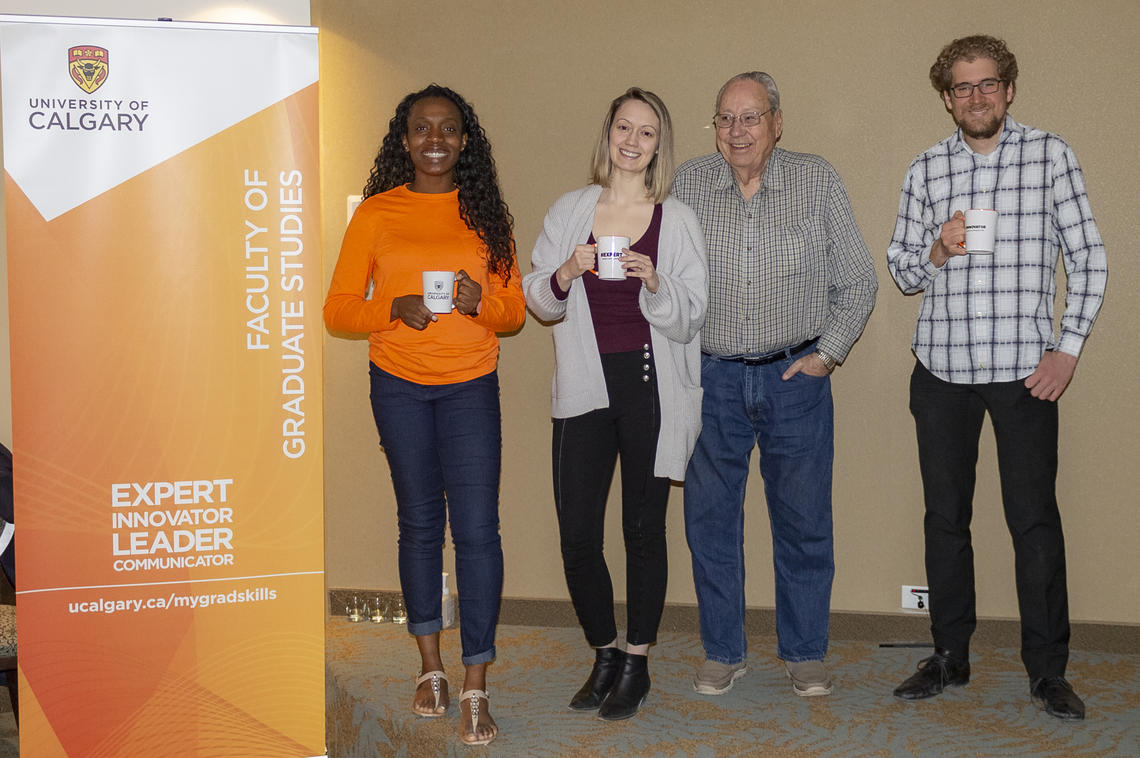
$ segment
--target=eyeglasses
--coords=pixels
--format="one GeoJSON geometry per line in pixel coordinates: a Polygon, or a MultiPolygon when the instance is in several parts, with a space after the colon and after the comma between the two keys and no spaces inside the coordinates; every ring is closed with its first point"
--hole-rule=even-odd
{"type": "Polygon", "coordinates": [[[996,93],[1005,80],[991,78],[987,78],[976,84],[972,84],[963,82],[952,86],[950,90],[954,97],[960,99],[964,99],[971,96],[975,88],[982,94],[991,94],[996,93]]]}
{"type": "Polygon", "coordinates": [[[770,108],[763,112],[751,111],[735,115],[730,113],[721,113],[715,114],[712,120],[713,125],[719,129],[726,129],[731,128],[734,122],[738,121],[745,128],[753,127],[759,124],[762,117],[774,110],[770,108]]]}

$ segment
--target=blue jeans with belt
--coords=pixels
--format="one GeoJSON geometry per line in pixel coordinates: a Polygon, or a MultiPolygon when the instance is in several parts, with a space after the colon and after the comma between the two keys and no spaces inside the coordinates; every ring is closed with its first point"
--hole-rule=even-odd
{"type": "Polygon", "coordinates": [[[692,559],[703,644],[707,659],[728,664],[741,663],[746,657],[745,617],[744,502],[752,448],[758,445],[771,527],[775,573],[778,656],[787,662],[822,660],[827,652],[831,585],[834,573],[832,519],[833,408],[829,376],[818,377],[799,372],[786,382],[780,377],[797,358],[810,352],[810,345],[762,366],[702,355],[703,427],[687,470],[684,491],[686,533],[692,559]]]}
{"type": "Polygon", "coordinates": [[[494,638],[499,613],[503,576],[503,560],[499,530],[498,499],[501,465],[501,418],[497,372],[464,382],[442,385],[422,385],[398,378],[370,363],[371,397],[374,417],[391,472],[397,504],[399,576],[408,611],[408,631],[414,635],[430,635],[442,629],[441,581],[446,523],[449,519],[455,553],[463,664],[471,665],[487,662],[495,658],[494,638]]]}

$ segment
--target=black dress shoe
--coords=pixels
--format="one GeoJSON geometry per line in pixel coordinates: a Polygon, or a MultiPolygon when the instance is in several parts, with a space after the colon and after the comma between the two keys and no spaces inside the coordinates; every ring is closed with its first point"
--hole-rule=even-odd
{"type": "Polygon", "coordinates": [[[1084,704],[1064,677],[1055,676],[1032,680],[1030,687],[1031,695],[1044,709],[1048,714],[1057,718],[1068,720],[1082,720],[1086,717],[1084,704]]]}
{"type": "Polygon", "coordinates": [[[636,714],[650,690],[650,680],[647,664],[647,656],[626,653],[620,677],[602,703],[597,717],[604,720],[620,720],[629,718],[636,714]]]}
{"type": "Polygon", "coordinates": [[[918,665],[918,671],[907,679],[893,691],[894,696],[906,700],[916,700],[932,697],[942,693],[945,687],[965,685],[969,682],[970,668],[968,660],[946,649],[936,648],[934,655],[922,660],[918,665]]]}
{"type": "Polygon", "coordinates": [[[596,710],[617,681],[625,658],[624,652],[616,647],[605,647],[596,649],[596,659],[591,672],[585,683],[572,698],[569,707],[575,710],[596,710]]]}

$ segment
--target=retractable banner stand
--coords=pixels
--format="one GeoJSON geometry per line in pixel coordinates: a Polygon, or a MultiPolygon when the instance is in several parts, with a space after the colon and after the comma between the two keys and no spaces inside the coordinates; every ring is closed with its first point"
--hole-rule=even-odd
{"type": "Polygon", "coordinates": [[[324,754],[321,306],[317,140],[317,42],[316,29],[0,16],[0,52],[12,376],[21,752],[29,756],[312,756],[324,754]]]}

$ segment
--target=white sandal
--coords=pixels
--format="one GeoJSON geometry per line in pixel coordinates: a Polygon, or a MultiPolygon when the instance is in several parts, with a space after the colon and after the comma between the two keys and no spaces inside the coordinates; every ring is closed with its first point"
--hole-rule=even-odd
{"type": "MultiPolygon", "coordinates": [[[[493,731],[490,737],[483,739],[478,739],[478,722],[480,711],[479,699],[489,702],[489,696],[485,690],[471,689],[461,693],[459,699],[461,711],[463,707],[463,700],[470,700],[469,712],[470,716],[470,729],[465,722],[461,733],[461,741],[466,745],[472,746],[487,745],[497,737],[498,729],[492,720],[491,726],[493,731]]],[[[466,713],[461,715],[461,721],[465,721],[466,713]]]]}
{"type": "Polygon", "coordinates": [[[443,689],[441,682],[445,684],[449,683],[447,677],[443,671],[437,670],[427,672],[417,677],[415,683],[417,692],[420,685],[424,682],[430,680],[434,698],[434,712],[428,713],[417,711],[413,706],[413,713],[424,718],[434,718],[442,716],[446,711],[448,704],[446,701],[441,706],[441,700],[443,693],[443,689]]]}

